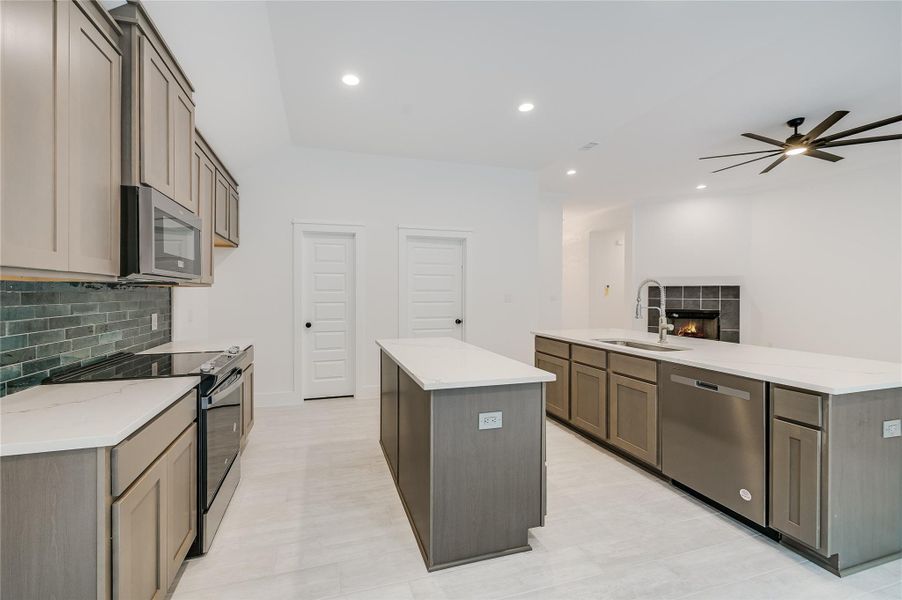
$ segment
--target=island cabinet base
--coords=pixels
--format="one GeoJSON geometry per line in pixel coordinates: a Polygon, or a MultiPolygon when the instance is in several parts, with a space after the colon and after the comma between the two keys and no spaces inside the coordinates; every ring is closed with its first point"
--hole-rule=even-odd
{"type": "Polygon", "coordinates": [[[543,525],[545,480],[543,383],[532,383],[427,391],[422,388],[383,352],[382,361],[381,444],[428,570],[435,570],[531,549],[528,543],[528,529],[543,525]],[[493,423],[501,427],[479,428],[484,413],[501,413],[493,423]]]}

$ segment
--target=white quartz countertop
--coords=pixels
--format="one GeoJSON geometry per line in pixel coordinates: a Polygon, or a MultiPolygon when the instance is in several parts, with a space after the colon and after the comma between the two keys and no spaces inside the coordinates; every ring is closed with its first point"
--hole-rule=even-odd
{"type": "Polygon", "coordinates": [[[452,338],[432,338],[383,339],[375,341],[423,390],[452,389],[555,381],[555,375],[518,361],[452,338]]]}
{"type": "Polygon", "coordinates": [[[902,387],[902,363],[895,363],[726,342],[669,336],[667,345],[688,349],[681,351],[665,352],[644,350],[599,342],[598,339],[622,339],[657,344],[657,334],[621,329],[572,329],[568,330],[533,330],[535,335],[673,363],[713,370],[721,372],[834,395],[902,387]]]}
{"type": "Polygon", "coordinates": [[[190,340],[173,341],[148,349],[138,354],[161,353],[178,353],[211,352],[224,351],[233,346],[238,346],[243,350],[254,344],[253,341],[246,338],[220,338],[222,339],[190,340]]]}
{"type": "Polygon", "coordinates": [[[200,383],[200,377],[173,377],[168,378],[40,385],[0,398],[0,456],[5,456],[111,446],[116,445],[155,417],[200,383]]]}

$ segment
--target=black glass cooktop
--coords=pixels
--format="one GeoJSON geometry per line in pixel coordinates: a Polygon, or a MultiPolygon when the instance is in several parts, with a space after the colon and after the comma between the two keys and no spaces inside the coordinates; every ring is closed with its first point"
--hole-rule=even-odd
{"type": "Polygon", "coordinates": [[[220,356],[219,352],[199,352],[197,353],[161,353],[149,354],[117,353],[92,364],[65,370],[44,381],[45,384],[132,379],[201,375],[200,366],[220,356]]]}

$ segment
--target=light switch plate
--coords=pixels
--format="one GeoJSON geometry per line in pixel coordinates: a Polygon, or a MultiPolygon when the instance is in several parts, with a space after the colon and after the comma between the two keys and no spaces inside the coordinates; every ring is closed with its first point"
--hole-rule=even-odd
{"type": "Polygon", "coordinates": [[[151,327],[152,331],[156,331],[158,328],[158,313],[152,313],[151,316],[151,327]]]}
{"type": "Polygon", "coordinates": [[[883,421],[883,438],[902,437],[902,419],[896,419],[892,420],[883,421]]]}
{"type": "Polygon", "coordinates": [[[493,412],[479,413],[479,420],[478,429],[480,430],[495,429],[502,428],[502,411],[495,411],[493,412]]]}

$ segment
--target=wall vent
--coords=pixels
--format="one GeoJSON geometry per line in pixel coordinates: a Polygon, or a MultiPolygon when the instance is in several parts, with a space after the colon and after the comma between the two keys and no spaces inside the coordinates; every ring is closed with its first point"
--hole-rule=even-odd
{"type": "Polygon", "coordinates": [[[580,151],[587,151],[592,149],[599,145],[598,142],[589,142],[579,148],[580,151]]]}

